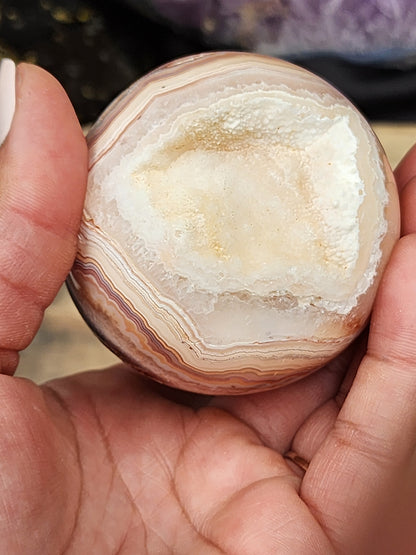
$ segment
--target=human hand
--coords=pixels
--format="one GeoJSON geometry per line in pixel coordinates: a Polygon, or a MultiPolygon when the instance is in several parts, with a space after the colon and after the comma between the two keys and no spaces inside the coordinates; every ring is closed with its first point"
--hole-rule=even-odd
{"type": "Polygon", "coordinates": [[[124,365],[56,380],[39,387],[26,380],[11,377],[19,355],[35,334],[46,306],[52,301],[72,264],[86,181],[86,146],[74,113],[63,90],[48,74],[32,66],[20,66],[17,81],[17,105],[12,128],[0,151],[0,260],[0,363],[4,374],[0,376],[0,552],[15,555],[144,553],[231,554],[413,554],[416,548],[416,401],[416,146],[397,170],[402,206],[403,236],[395,248],[381,284],[370,325],[368,342],[365,334],[339,358],[306,379],[276,391],[240,397],[212,398],[180,392],[145,380],[124,365]],[[310,464],[305,473],[283,455],[293,451],[310,464]]]}

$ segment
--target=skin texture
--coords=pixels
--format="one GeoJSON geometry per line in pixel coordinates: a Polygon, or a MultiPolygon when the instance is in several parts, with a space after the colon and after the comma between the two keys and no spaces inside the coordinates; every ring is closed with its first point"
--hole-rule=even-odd
{"type": "Polygon", "coordinates": [[[177,392],[142,379],[123,365],[53,381],[39,387],[27,380],[11,377],[20,351],[34,337],[44,311],[63,282],[73,260],[86,180],[86,148],[76,117],[62,89],[48,74],[32,66],[19,66],[17,84],[17,110],[10,133],[0,150],[0,347],[2,371],[0,381],[0,552],[20,555],[77,554],[263,554],[413,554],[416,547],[416,469],[416,146],[397,169],[402,204],[403,236],[394,251],[381,285],[368,331],[345,354],[315,375],[281,390],[236,398],[211,398],[177,392]],[[305,474],[281,456],[291,448],[311,463],[305,474]]]}

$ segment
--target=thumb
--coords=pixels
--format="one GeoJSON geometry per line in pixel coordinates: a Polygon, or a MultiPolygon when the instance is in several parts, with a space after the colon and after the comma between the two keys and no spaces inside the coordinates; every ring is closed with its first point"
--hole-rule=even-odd
{"type": "Polygon", "coordinates": [[[13,373],[18,363],[18,352],[29,344],[40,325],[45,308],[51,303],[71,267],[76,251],[76,239],[84,199],[87,171],[87,148],[79,123],[65,91],[53,77],[40,68],[25,64],[19,65],[15,73],[13,62],[8,60],[0,66],[0,105],[2,109],[0,131],[7,135],[0,149],[0,372],[13,373]]]}

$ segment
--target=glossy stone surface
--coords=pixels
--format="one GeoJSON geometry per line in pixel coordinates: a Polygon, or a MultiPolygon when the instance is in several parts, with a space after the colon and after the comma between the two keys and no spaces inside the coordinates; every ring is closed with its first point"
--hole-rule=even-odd
{"type": "Polygon", "coordinates": [[[331,360],[355,338],[367,321],[382,271],[399,232],[397,196],[393,176],[381,147],[365,120],[339,92],[317,77],[291,64],[262,56],[237,53],[213,53],[178,60],[155,71],[138,81],[112,104],[89,133],[90,175],[77,258],[68,281],[72,296],[87,321],[108,346],[123,359],[148,376],[178,388],[214,394],[236,394],[273,388],[296,380],[331,360]]]}

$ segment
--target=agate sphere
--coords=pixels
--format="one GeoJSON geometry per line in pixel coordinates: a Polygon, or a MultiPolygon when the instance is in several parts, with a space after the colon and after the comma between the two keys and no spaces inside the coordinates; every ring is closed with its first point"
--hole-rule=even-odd
{"type": "Polygon", "coordinates": [[[398,201],[393,175],[379,142],[364,118],[342,94],[313,74],[287,62],[255,54],[217,52],[187,57],[165,65],[140,79],[110,105],[88,134],[90,158],[88,187],[76,259],[67,283],[81,314],[107,346],[138,371],[169,386],[210,394],[239,394],[276,388],[305,376],[334,358],[353,341],[367,323],[381,275],[400,231],[398,201]]]}

